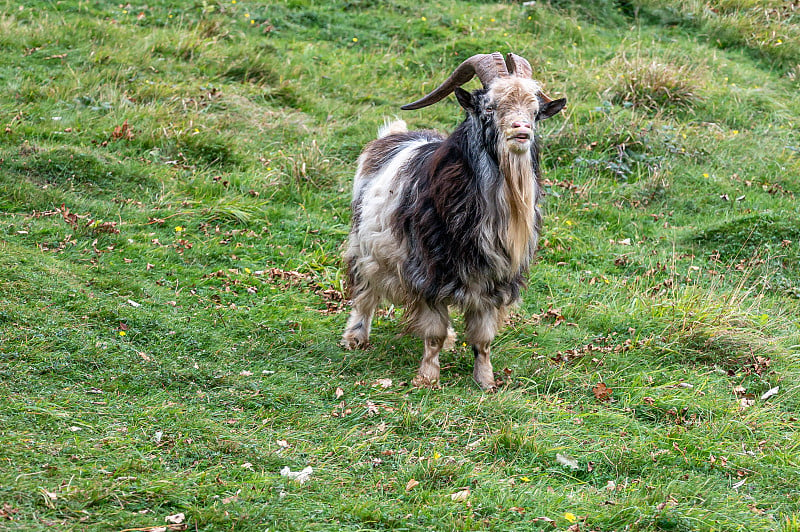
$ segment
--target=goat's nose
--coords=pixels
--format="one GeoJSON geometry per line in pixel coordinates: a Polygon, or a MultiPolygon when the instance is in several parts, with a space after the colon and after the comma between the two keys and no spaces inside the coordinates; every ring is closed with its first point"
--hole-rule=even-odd
{"type": "Polygon", "coordinates": [[[521,128],[532,129],[532,127],[530,123],[526,121],[515,121],[511,124],[513,128],[521,128]]]}

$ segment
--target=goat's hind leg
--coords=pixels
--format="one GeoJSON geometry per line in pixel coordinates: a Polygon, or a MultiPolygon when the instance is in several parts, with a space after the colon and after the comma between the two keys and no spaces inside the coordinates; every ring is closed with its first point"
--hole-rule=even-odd
{"type": "Polygon", "coordinates": [[[432,308],[425,303],[421,303],[410,311],[411,319],[409,326],[424,340],[424,352],[417,375],[413,380],[414,386],[425,387],[434,386],[438,383],[440,376],[440,370],[439,355],[445,344],[452,329],[446,305],[440,308],[432,308]]]}
{"type": "Polygon", "coordinates": [[[443,345],[442,350],[448,351],[455,348],[456,340],[456,333],[452,324],[452,322],[450,322],[447,329],[447,334],[443,345]]]}
{"type": "Polygon", "coordinates": [[[505,309],[487,308],[478,310],[472,310],[465,312],[465,332],[467,341],[471,344],[475,358],[474,363],[473,378],[484,391],[493,391],[496,387],[491,359],[490,345],[496,334],[499,326],[499,322],[505,316],[505,309]]]}
{"type": "Polygon", "coordinates": [[[350,314],[341,343],[344,348],[350,350],[359,348],[363,349],[368,346],[372,319],[375,310],[379,304],[381,298],[370,289],[361,287],[359,290],[354,289],[355,295],[352,300],[353,309],[350,314]]]}

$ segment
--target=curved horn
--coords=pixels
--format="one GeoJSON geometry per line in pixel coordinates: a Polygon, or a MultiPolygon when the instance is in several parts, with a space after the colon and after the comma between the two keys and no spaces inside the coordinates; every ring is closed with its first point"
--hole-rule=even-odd
{"type": "Polygon", "coordinates": [[[402,110],[414,110],[431,105],[441,100],[454,91],[456,87],[463,85],[477,75],[485,88],[492,80],[499,76],[508,76],[509,72],[502,55],[498,51],[491,54],[477,54],[462,62],[442,84],[427,95],[412,103],[402,106],[402,110]]]}
{"type": "Polygon", "coordinates": [[[532,78],[532,68],[529,62],[524,58],[512,53],[508,53],[505,58],[505,62],[508,68],[509,73],[514,74],[520,77],[528,78],[532,78]]]}

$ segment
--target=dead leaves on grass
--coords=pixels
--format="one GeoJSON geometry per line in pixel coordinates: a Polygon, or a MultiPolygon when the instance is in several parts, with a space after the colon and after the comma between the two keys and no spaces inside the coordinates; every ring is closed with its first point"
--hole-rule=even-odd
{"type": "Polygon", "coordinates": [[[265,270],[250,271],[249,269],[242,270],[237,268],[221,269],[202,276],[203,279],[223,279],[221,288],[224,292],[238,295],[236,289],[241,288],[252,294],[258,293],[258,289],[248,282],[244,274],[265,283],[284,291],[294,288],[301,288],[320,297],[325,305],[325,309],[314,309],[323,314],[334,314],[343,311],[345,306],[345,296],[341,291],[327,286],[315,275],[311,273],[305,273],[294,270],[284,270],[276,267],[272,267],[265,270]]]}
{"type": "Polygon", "coordinates": [[[117,141],[120,140],[126,140],[131,141],[134,137],[133,132],[128,123],[127,119],[120,125],[115,127],[115,128],[111,135],[111,140],[117,141]]]}
{"type": "MultiPolygon", "coordinates": [[[[120,230],[116,221],[105,221],[92,217],[90,213],[82,214],[77,214],[64,204],[54,210],[42,211],[34,211],[26,218],[31,219],[36,219],[45,217],[58,216],[73,229],[75,233],[92,236],[96,236],[102,234],[119,234],[120,230]]],[[[65,237],[62,241],[55,243],[40,243],[36,245],[43,251],[63,252],[69,245],[76,245],[77,243],[72,234],[65,237]]],[[[92,247],[96,253],[100,253],[104,250],[98,250],[95,246],[97,242],[92,242],[92,247]]]]}
{"type": "Polygon", "coordinates": [[[591,343],[572,349],[557,352],[555,356],[550,358],[555,362],[560,362],[569,363],[589,355],[623,353],[642,343],[634,344],[633,340],[627,339],[621,344],[613,344],[614,338],[602,337],[597,339],[600,344],[591,343]]]}
{"type": "Polygon", "coordinates": [[[0,519],[5,519],[13,521],[15,518],[15,514],[19,513],[19,510],[13,507],[8,503],[4,503],[0,511],[0,519]]]}

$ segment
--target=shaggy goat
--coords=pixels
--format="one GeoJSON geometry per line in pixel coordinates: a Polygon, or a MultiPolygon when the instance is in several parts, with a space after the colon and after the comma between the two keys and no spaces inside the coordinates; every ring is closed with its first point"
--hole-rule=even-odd
{"type": "Polygon", "coordinates": [[[539,179],[539,154],[536,135],[537,123],[560,112],[566,99],[552,100],[543,94],[527,60],[513,54],[478,54],[464,61],[443,84],[428,95],[401,109],[417,109],[436,103],[453,91],[468,117],[448,138],[432,131],[409,131],[401,119],[385,126],[361,154],[353,186],[352,226],[344,258],[348,266],[353,308],[341,342],[347,350],[368,345],[372,315],[383,299],[406,307],[405,322],[408,330],[424,339],[424,354],[414,384],[427,386],[439,381],[439,352],[455,338],[447,308],[454,305],[464,313],[466,340],[471,344],[475,357],[473,377],[483,390],[495,387],[489,347],[510,306],[518,301],[524,277],[537,246],[542,215],[537,204],[542,194],[539,179]],[[477,75],[484,87],[471,93],[459,87],[477,75]]]}

